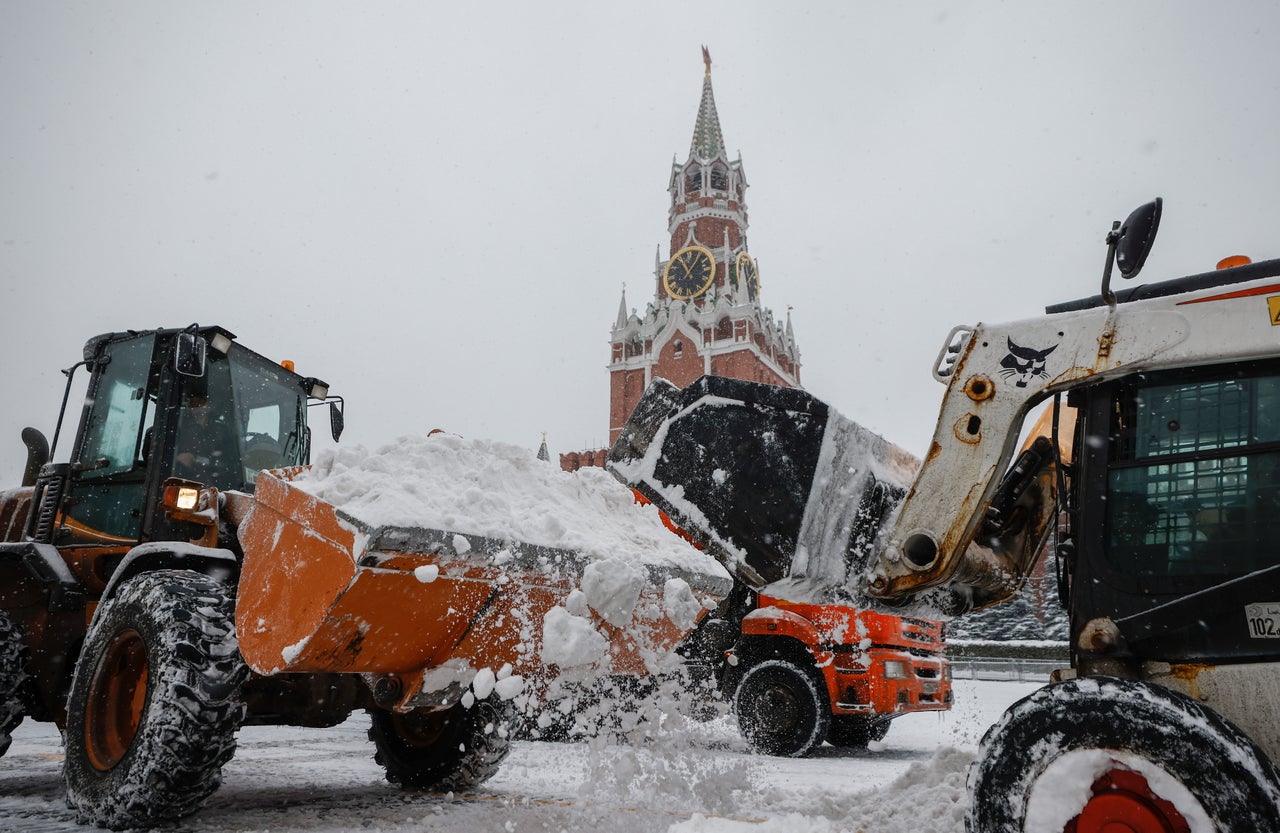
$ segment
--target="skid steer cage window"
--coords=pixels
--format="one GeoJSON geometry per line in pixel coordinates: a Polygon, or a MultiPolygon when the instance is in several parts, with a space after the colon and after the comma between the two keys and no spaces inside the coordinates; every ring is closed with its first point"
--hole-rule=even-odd
{"type": "Polygon", "coordinates": [[[1161,377],[1119,389],[1113,409],[1106,512],[1109,561],[1117,571],[1137,576],[1225,576],[1242,574],[1276,564],[1280,525],[1280,374],[1238,372],[1161,382],[1161,377]]]}

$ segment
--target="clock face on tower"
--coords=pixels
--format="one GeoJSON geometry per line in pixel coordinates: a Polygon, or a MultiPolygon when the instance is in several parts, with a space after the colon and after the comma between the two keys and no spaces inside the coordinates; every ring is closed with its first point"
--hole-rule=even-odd
{"type": "Polygon", "coordinates": [[[693,298],[703,293],[711,284],[715,276],[715,261],[711,251],[704,247],[695,245],[686,247],[677,252],[668,263],[663,273],[663,287],[671,298],[683,300],[693,298]]]}
{"type": "Polygon", "coordinates": [[[755,300],[759,295],[760,286],[758,270],[755,263],[746,252],[742,252],[737,257],[735,261],[736,274],[741,285],[745,284],[750,299],[755,300]]]}

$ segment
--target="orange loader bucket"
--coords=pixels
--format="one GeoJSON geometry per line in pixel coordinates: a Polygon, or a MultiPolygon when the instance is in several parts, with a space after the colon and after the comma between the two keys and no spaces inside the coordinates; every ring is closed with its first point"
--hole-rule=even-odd
{"type": "MultiPolygon", "coordinates": [[[[371,528],[290,483],[304,468],[260,473],[253,507],[238,529],[244,554],[236,610],[236,624],[241,652],[248,665],[259,674],[341,672],[395,675],[406,681],[400,711],[432,704],[432,692],[446,688],[451,673],[465,686],[477,669],[511,665],[516,674],[539,677],[543,669],[540,657],[544,615],[565,601],[582,576],[582,561],[571,551],[498,541],[441,530],[413,528],[371,528]]],[[[666,617],[637,617],[625,628],[616,628],[592,612],[594,627],[608,639],[608,665],[611,673],[645,674],[645,654],[671,649],[687,632],[666,617]]],[[[662,603],[651,581],[640,598],[640,607],[662,603]]]]}

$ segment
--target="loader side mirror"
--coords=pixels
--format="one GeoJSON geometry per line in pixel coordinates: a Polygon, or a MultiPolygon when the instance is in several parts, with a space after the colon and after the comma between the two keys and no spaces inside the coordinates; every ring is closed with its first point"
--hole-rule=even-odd
{"type": "Polygon", "coordinates": [[[1128,217],[1117,231],[1113,232],[1116,236],[1116,265],[1122,276],[1127,279],[1135,277],[1139,272],[1152,248],[1159,225],[1162,211],[1162,198],[1158,198],[1135,209],[1128,217]]]}
{"type": "Polygon", "coordinates": [[[343,431],[345,423],[343,409],[340,404],[342,401],[340,397],[330,402],[330,413],[331,433],[334,441],[338,442],[343,431]]]}
{"type": "Polygon", "coordinates": [[[207,351],[207,341],[200,335],[188,332],[182,332],[177,335],[175,347],[174,370],[180,375],[199,378],[205,376],[205,366],[207,351]]]}

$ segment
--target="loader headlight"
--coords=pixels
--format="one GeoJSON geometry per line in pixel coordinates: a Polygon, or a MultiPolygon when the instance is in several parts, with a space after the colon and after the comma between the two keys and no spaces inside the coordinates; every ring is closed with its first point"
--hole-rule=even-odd
{"type": "Polygon", "coordinates": [[[329,385],[325,382],[314,377],[307,377],[302,380],[302,385],[309,398],[312,399],[323,401],[328,397],[329,385]]]}
{"type": "Polygon", "coordinates": [[[163,485],[161,495],[161,503],[166,512],[197,512],[208,507],[210,500],[216,500],[216,491],[209,497],[202,497],[202,491],[207,487],[197,481],[174,477],[167,480],[163,485]]]}
{"type": "Polygon", "coordinates": [[[884,674],[886,679],[892,679],[901,680],[908,679],[905,664],[901,661],[889,660],[884,663],[884,674]]]}
{"type": "Polygon", "coordinates": [[[199,493],[198,489],[190,487],[178,487],[174,502],[175,507],[180,510],[191,510],[196,507],[199,493]]]}

